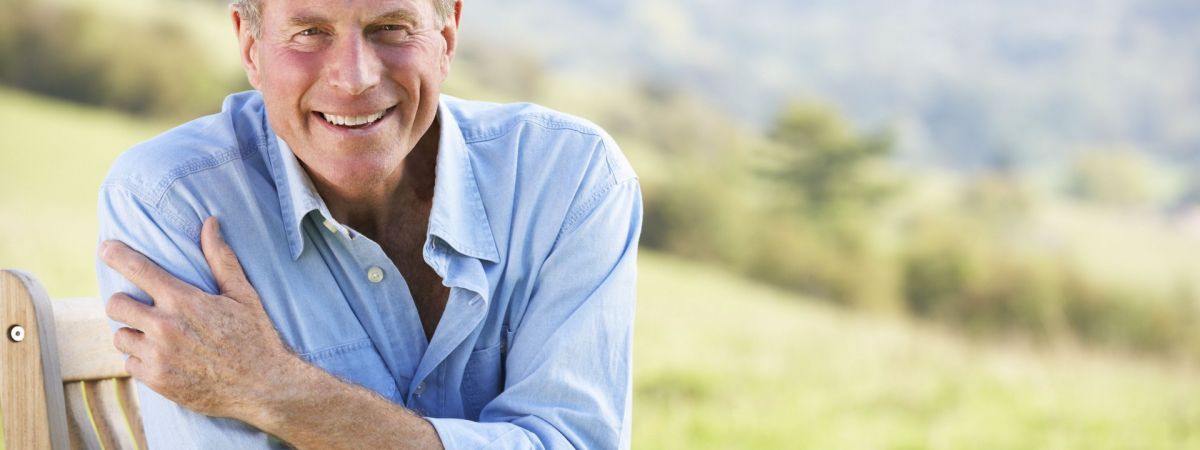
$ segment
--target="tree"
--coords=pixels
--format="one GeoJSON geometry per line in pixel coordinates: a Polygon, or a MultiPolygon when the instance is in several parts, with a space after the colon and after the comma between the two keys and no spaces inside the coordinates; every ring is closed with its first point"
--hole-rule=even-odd
{"type": "Polygon", "coordinates": [[[762,174],[781,190],[779,202],[784,208],[812,218],[837,221],[859,215],[884,200],[893,189],[882,178],[881,167],[891,149],[891,137],[886,132],[856,133],[840,115],[822,106],[810,104],[793,103],[786,106],[776,118],[767,135],[771,143],[762,154],[762,174]]]}

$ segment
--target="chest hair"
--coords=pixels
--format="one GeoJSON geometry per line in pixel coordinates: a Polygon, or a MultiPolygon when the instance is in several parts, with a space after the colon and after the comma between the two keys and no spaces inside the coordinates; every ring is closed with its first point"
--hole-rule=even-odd
{"type": "Polygon", "coordinates": [[[384,251],[401,273],[412,295],[415,306],[419,314],[427,339],[431,339],[447,304],[450,290],[443,285],[443,280],[423,259],[422,250],[426,236],[429,211],[428,206],[420,205],[406,210],[416,213],[403,219],[400,226],[393,227],[386,231],[381,242],[384,251]]]}

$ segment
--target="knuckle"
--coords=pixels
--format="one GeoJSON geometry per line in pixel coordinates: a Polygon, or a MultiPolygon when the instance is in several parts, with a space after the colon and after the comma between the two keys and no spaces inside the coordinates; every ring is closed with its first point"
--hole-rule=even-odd
{"type": "Polygon", "coordinates": [[[112,341],[113,347],[119,351],[126,354],[130,353],[129,351],[128,336],[125,332],[126,328],[123,328],[118,330],[113,336],[112,341]]]}
{"type": "Polygon", "coordinates": [[[158,325],[157,338],[158,344],[162,350],[179,347],[188,337],[187,328],[183,323],[173,319],[162,319],[158,325]]]}
{"type": "Polygon", "coordinates": [[[219,245],[219,253],[224,262],[224,265],[228,268],[236,268],[238,265],[237,257],[236,254],[231,247],[223,243],[219,245]]]}
{"type": "Polygon", "coordinates": [[[149,374],[159,379],[163,379],[167,373],[172,361],[170,352],[158,345],[154,345],[145,350],[146,356],[145,361],[148,363],[146,369],[149,374]]]}
{"type": "Polygon", "coordinates": [[[169,337],[170,329],[169,321],[159,316],[153,316],[145,321],[143,332],[149,335],[155,336],[157,338],[164,338],[169,337]]]}
{"type": "Polygon", "coordinates": [[[109,298],[105,304],[105,312],[108,317],[113,318],[121,313],[121,303],[123,299],[121,294],[113,294],[109,298]]]}
{"type": "Polygon", "coordinates": [[[130,357],[125,360],[124,367],[126,372],[131,376],[144,382],[145,381],[140,370],[140,364],[138,364],[136,358],[130,357]]]}
{"type": "Polygon", "coordinates": [[[167,305],[169,309],[173,311],[186,312],[190,311],[193,309],[190,301],[187,295],[181,292],[172,291],[166,295],[162,304],[167,305]]]}
{"type": "Polygon", "coordinates": [[[145,275],[148,269],[148,263],[145,259],[135,259],[128,264],[128,275],[131,280],[140,279],[145,275]]]}

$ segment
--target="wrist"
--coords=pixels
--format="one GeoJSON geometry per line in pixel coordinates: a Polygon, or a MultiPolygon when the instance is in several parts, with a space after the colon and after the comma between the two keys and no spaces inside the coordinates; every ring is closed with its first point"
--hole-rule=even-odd
{"type": "Polygon", "coordinates": [[[270,368],[253,375],[252,385],[245,396],[238,403],[238,411],[234,417],[267,432],[273,433],[285,424],[293,420],[292,416],[313,392],[319,392],[320,388],[313,386],[317,378],[313,375],[321,374],[320,370],[310,365],[294,354],[289,353],[279,357],[276,361],[266,366],[270,368]]]}

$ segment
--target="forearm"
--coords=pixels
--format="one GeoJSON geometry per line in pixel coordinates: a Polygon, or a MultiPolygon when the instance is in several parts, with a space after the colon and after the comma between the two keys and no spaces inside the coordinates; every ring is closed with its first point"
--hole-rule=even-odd
{"type": "Polygon", "coordinates": [[[326,449],[349,448],[436,449],[443,448],[437,433],[429,422],[412,411],[391,402],[366,389],[343,381],[296,358],[286,370],[287,377],[276,381],[269,397],[250,405],[238,418],[300,449],[315,448],[326,449]]]}

